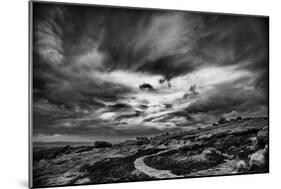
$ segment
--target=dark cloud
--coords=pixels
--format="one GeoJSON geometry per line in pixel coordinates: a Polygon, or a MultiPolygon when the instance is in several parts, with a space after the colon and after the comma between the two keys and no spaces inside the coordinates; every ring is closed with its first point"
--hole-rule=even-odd
{"type": "Polygon", "coordinates": [[[186,108],[184,112],[188,114],[205,113],[218,116],[229,113],[233,111],[239,112],[242,115],[247,115],[249,112],[249,107],[251,107],[250,111],[251,111],[252,116],[262,116],[267,114],[267,103],[268,103],[266,98],[264,98],[263,94],[249,89],[245,89],[242,87],[238,87],[233,83],[224,83],[223,85],[218,85],[215,89],[205,96],[194,102],[190,104],[190,106],[186,108]],[[261,111],[254,111],[256,110],[260,110],[259,106],[260,107],[266,107],[261,111]]]}
{"type": "MultiPolygon", "coordinates": [[[[250,17],[232,15],[193,13],[178,11],[143,10],[86,6],[62,5],[46,3],[34,3],[33,72],[34,126],[35,134],[41,133],[48,134],[106,135],[117,136],[133,136],[137,134],[149,135],[161,132],[169,128],[143,125],[139,123],[129,126],[119,125],[120,122],[128,124],[128,120],[135,118],[143,118],[144,123],[151,124],[158,122],[164,123],[170,121],[181,127],[206,124],[226,114],[236,113],[240,115],[251,116],[267,115],[268,109],[268,30],[268,17],[250,17]],[[148,113],[155,113],[157,99],[163,95],[172,94],[171,90],[177,90],[174,79],[194,74],[199,70],[216,67],[222,69],[233,66],[233,72],[247,72],[249,77],[203,86],[208,89],[201,93],[203,87],[199,84],[187,79],[183,83],[182,90],[185,94],[181,100],[183,104],[192,99],[192,103],[182,110],[175,110],[176,105],[171,106],[168,113],[149,117],[148,113]],[[150,92],[139,90],[139,85],[146,82],[155,90],[150,92]],[[132,78],[149,78],[154,76],[158,81],[132,81],[132,78]],[[147,93],[151,94],[146,103],[139,103],[137,97],[142,96],[146,97],[147,93]],[[102,116],[109,116],[108,120],[101,119],[102,116]],[[168,88],[159,84],[168,83],[168,88]],[[133,94],[139,94],[133,98],[128,97],[133,94]],[[111,74],[119,72],[119,77],[111,74]],[[122,76],[130,78],[127,82],[122,76]],[[155,101],[150,105],[151,98],[155,101]]],[[[161,112],[164,104],[160,104],[158,108],[161,112]]],[[[176,126],[169,129],[177,129],[176,126]]]]}
{"type": "Polygon", "coordinates": [[[199,93],[196,89],[196,85],[192,85],[189,89],[189,91],[188,92],[184,94],[184,98],[194,98],[198,96],[199,94],[199,93]]]}
{"type": "Polygon", "coordinates": [[[93,48],[97,48],[95,44],[99,38],[99,31],[98,27],[99,23],[92,24],[89,16],[100,19],[99,14],[85,8],[85,14],[82,9],[71,7],[67,7],[55,5],[38,4],[34,7],[36,18],[35,16],[34,30],[35,34],[34,43],[34,64],[33,68],[34,76],[33,80],[34,86],[34,99],[37,100],[42,98],[58,105],[63,105],[69,108],[75,108],[75,106],[90,106],[100,104],[93,99],[100,98],[110,100],[116,100],[119,94],[128,92],[129,89],[121,85],[115,84],[108,81],[104,82],[100,82],[93,79],[88,75],[95,75],[91,71],[95,70],[97,64],[101,64],[101,55],[97,52],[91,56],[91,62],[87,62],[87,57],[82,60],[80,59],[75,61],[74,57],[83,54],[87,54],[88,51],[93,51],[93,48]]]}
{"type": "Polygon", "coordinates": [[[144,83],[142,84],[138,87],[142,90],[144,90],[153,91],[154,89],[152,85],[148,83],[144,83]]]}
{"type": "Polygon", "coordinates": [[[121,103],[116,103],[118,104],[110,105],[109,107],[111,110],[112,111],[127,110],[132,110],[133,108],[133,107],[127,104],[121,103]]]}

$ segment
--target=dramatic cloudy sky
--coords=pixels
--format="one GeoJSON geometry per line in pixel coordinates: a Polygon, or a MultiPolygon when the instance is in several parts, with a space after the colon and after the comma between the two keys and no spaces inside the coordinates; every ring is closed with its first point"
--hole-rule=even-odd
{"type": "Polygon", "coordinates": [[[185,130],[208,125],[215,122],[221,117],[230,118],[238,116],[268,116],[268,19],[263,17],[251,17],[171,11],[145,10],[77,6],[65,5],[52,5],[44,3],[34,3],[34,17],[33,86],[33,105],[34,141],[85,141],[102,140],[117,141],[138,136],[149,136],[169,131],[185,130]],[[138,88],[144,83],[153,88],[138,88]]]}

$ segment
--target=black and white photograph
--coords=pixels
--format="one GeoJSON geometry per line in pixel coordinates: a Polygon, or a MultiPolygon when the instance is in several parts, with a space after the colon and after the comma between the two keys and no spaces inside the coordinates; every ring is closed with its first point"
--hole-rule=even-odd
{"type": "Polygon", "coordinates": [[[31,96],[30,113],[31,117],[30,132],[30,181],[33,188],[46,187],[161,180],[170,179],[269,173],[269,17],[265,16],[174,10],[62,3],[40,2],[30,2],[30,78],[31,96]]]}

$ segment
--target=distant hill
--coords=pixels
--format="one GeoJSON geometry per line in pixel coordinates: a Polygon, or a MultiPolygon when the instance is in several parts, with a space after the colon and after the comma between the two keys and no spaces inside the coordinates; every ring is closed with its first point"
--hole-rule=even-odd
{"type": "Polygon", "coordinates": [[[90,146],[94,145],[94,142],[70,142],[64,141],[61,141],[57,142],[34,142],[33,145],[35,147],[58,147],[70,145],[71,146],[90,146]]]}

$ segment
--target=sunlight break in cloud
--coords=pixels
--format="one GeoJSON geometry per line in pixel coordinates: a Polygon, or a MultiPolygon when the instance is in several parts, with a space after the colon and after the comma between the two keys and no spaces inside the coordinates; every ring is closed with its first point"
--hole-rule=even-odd
{"type": "Polygon", "coordinates": [[[34,22],[34,63],[33,67],[34,131],[35,135],[43,134],[48,135],[63,134],[87,139],[92,136],[102,136],[107,139],[115,139],[119,137],[130,138],[141,133],[148,135],[160,133],[168,130],[183,129],[207,125],[223,116],[267,116],[268,50],[268,41],[266,33],[267,20],[263,18],[253,18],[243,19],[239,16],[227,15],[204,14],[192,12],[174,12],[153,10],[149,11],[126,10],[117,8],[95,7],[87,8],[83,7],[36,4],[34,8],[35,17],[34,22]],[[142,84],[148,85],[151,90],[140,90],[142,84]]]}

